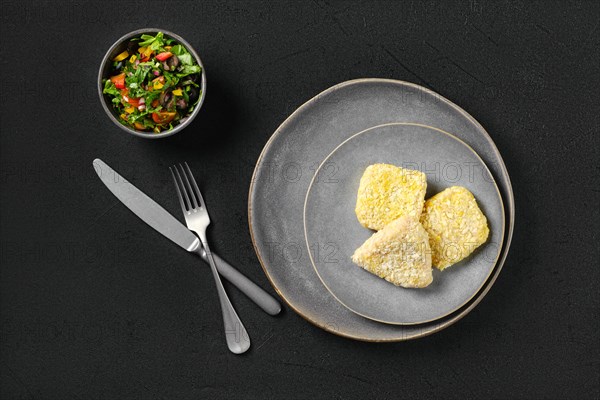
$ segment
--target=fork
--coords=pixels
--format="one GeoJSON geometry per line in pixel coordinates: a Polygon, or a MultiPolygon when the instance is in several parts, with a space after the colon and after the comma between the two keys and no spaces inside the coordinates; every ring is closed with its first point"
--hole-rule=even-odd
{"type": "MultiPolygon", "coordinates": [[[[210,220],[206,206],[201,193],[194,177],[187,163],[185,163],[185,169],[182,165],[169,167],[175,184],[180,203],[188,228],[199,236],[202,246],[206,253],[216,285],[220,302],[224,324],[226,340],[229,350],[236,354],[244,353],[250,346],[250,340],[246,330],[233,307],[229,299],[216,268],[215,262],[206,237],[206,230],[210,222],[210,220]]],[[[203,251],[199,248],[198,253],[203,251]]]]}

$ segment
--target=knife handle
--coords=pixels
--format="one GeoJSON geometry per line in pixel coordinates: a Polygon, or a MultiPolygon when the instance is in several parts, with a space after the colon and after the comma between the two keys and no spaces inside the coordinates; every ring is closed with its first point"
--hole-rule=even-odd
{"type": "MultiPolygon", "coordinates": [[[[263,289],[248,278],[220,257],[214,253],[213,254],[215,264],[220,275],[235,286],[256,304],[260,307],[267,313],[273,316],[277,315],[281,310],[281,306],[278,301],[269,294],[263,289]]],[[[201,254],[204,261],[208,262],[205,252],[202,250],[201,254]]]]}

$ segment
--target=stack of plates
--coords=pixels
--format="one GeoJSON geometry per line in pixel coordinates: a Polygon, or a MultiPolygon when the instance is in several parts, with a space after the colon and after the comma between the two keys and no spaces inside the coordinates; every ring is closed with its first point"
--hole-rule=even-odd
{"type": "Polygon", "coordinates": [[[379,79],[361,79],[342,83],[327,90],[305,103],[280,126],[267,143],[256,165],[249,195],[249,221],[253,243],[262,267],[274,288],[293,310],[315,325],[335,334],[364,341],[400,341],[424,336],[441,330],[457,321],[473,309],[488,292],[500,272],[508,252],[514,224],[514,200],[510,180],[503,161],[493,142],[482,126],[463,110],[435,92],[407,82],[379,79]],[[425,289],[407,289],[395,286],[363,270],[351,262],[350,255],[373,233],[358,224],[354,211],[359,180],[366,167],[374,163],[387,163],[422,171],[427,174],[427,198],[449,186],[464,186],[474,194],[488,221],[490,236],[487,242],[465,260],[443,272],[435,270],[433,283],[425,289]]]}

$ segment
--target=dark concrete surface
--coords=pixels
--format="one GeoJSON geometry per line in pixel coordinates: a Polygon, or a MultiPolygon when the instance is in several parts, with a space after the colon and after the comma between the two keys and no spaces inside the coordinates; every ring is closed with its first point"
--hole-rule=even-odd
{"type": "Polygon", "coordinates": [[[596,2],[491,2],[477,0],[452,2],[200,1],[59,2],[1,1],[1,140],[0,398],[6,399],[54,399],[343,398],[599,398],[599,166],[600,128],[599,6],[596,2]],[[274,294],[256,258],[247,228],[247,192],[255,161],[272,132],[300,104],[333,84],[359,77],[382,77],[406,80],[431,88],[468,110],[488,130],[504,158],[512,179],[516,203],[516,227],[512,248],[502,274],[484,301],[462,321],[435,335],[407,343],[372,344],[349,341],[319,330],[287,308],[278,319],[267,316],[234,289],[228,290],[253,339],[252,351],[241,357],[227,352],[213,283],[208,270],[147,227],[112,197],[95,175],[91,160],[100,157],[174,213],[179,211],[167,167],[186,159],[200,176],[213,222],[209,235],[216,251],[274,294]],[[98,66],[107,48],[125,32],[150,25],[171,30],[186,38],[200,53],[209,75],[205,106],[191,126],[173,138],[149,141],[126,135],[110,123],[98,101],[95,84],[98,66]]]}

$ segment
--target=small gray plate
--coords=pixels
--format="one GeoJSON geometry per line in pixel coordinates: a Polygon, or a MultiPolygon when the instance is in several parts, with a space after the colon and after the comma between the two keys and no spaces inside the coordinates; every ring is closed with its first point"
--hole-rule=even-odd
{"type": "Polygon", "coordinates": [[[500,253],[504,234],[504,212],[501,196],[490,172],[478,155],[465,143],[444,131],[421,124],[395,123],[377,126],[360,132],[347,139],[325,158],[317,170],[307,192],[304,210],[305,235],[311,261],[322,282],[338,301],[352,311],[364,317],[388,324],[410,325],[430,322],[448,315],[464,305],[478,292],[492,272],[500,253]],[[409,289],[396,286],[360,268],[351,261],[351,254],[375,232],[363,227],[358,221],[354,211],[360,179],[366,167],[376,163],[385,163],[423,171],[427,176],[427,198],[451,186],[463,186],[471,191],[488,220],[490,231],[488,241],[467,258],[442,272],[434,268],[432,285],[422,289],[409,289]]]}

